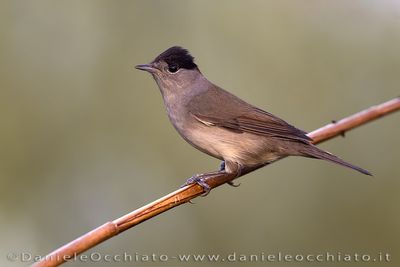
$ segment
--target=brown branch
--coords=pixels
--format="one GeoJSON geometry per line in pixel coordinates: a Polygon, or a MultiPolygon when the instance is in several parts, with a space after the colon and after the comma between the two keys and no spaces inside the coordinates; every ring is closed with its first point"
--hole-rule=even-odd
{"type": "MultiPolygon", "coordinates": [[[[101,226],[50,253],[40,261],[34,264],[35,267],[56,266],[118,234],[140,223],[166,211],[187,202],[203,193],[203,188],[196,184],[193,184],[179,189],[161,198],[111,222],[108,222],[101,226]]],[[[388,114],[400,109],[400,96],[379,105],[374,106],[336,122],[331,123],[308,134],[313,139],[315,144],[328,140],[354,128],[388,114]]],[[[212,189],[227,182],[235,178],[230,175],[212,177],[207,182],[212,189]]]]}

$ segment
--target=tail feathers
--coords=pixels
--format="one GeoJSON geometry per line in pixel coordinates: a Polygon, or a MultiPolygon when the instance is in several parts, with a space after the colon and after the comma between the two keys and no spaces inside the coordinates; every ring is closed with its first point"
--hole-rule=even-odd
{"type": "Polygon", "coordinates": [[[321,159],[333,162],[340,165],[356,170],[363,174],[372,176],[372,174],[366,170],[359,167],[351,164],[347,162],[328,152],[324,151],[314,146],[309,147],[308,145],[306,150],[301,152],[306,156],[314,158],[321,159]]]}

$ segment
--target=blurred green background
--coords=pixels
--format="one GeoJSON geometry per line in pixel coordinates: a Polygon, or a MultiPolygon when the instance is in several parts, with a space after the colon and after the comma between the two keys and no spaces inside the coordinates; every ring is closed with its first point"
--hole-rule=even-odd
{"type": "MultiPolygon", "coordinates": [[[[285,119],[298,127],[308,131],[399,95],[400,73],[400,1],[181,1],[0,1],[0,208],[0,266],[26,266],[21,261],[11,262],[6,259],[8,252],[43,255],[86,232],[145,204],[175,189],[194,173],[217,169],[218,161],[192,148],[180,138],[168,121],[158,89],[149,75],[134,69],[134,65],[147,62],[172,45],[185,46],[195,56],[202,72],[212,81],[244,99],[285,119]]],[[[381,252],[391,254],[391,263],[375,263],[375,266],[400,266],[400,175],[399,158],[400,114],[394,114],[350,132],[343,138],[334,139],[320,146],[375,174],[373,178],[322,161],[298,158],[289,158],[241,178],[239,189],[223,185],[205,198],[195,199],[195,205],[185,205],[157,217],[104,243],[90,251],[106,254],[166,254],[171,256],[187,253],[237,254],[278,253],[368,253],[374,256],[381,252]]],[[[175,260],[165,263],[134,263],[139,266],[164,266],[189,265],[175,260]]],[[[267,266],[306,266],[311,263],[289,263],[279,262],[267,266]]],[[[362,262],[342,263],[333,266],[365,266],[362,262]]],[[[82,266],[86,263],[74,262],[68,266],[82,266]]],[[[133,263],[113,263],[113,267],[133,263]]],[[[223,261],[218,266],[231,265],[223,261]]]]}

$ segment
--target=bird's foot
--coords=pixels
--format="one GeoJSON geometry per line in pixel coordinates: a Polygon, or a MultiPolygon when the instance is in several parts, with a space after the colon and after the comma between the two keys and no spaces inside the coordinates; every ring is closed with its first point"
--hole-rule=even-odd
{"type": "Polygon", "coordinates": [[[191,184],[195,184],[195,183],[201,186],[203,190],[203,194],[200,196],[206,196],[210,193],[211,189],[211,188],[206,182],[206,180],[203,175],[199,174],[201,175],[195,175],[189,178],[181,187],[183,187],[191,184]]]}
{"type": "Polygon", "coordinates": [[[236,183],[232,181],[228,181],[230,182],[227,182],[227,184],[233,187],[238,187],[242,184],[238,183],[236,185],[236,183]]]}
{"type": "MultiPolygon", "coordinates": [[[[225,161],[222,161],[220,165],[220,171],[225,171],[226,163],[225,161]]],[[[240,183],[236,184],[232,181],[230,181],[226,183],[231,186],[236,187],[240,186],[240,183]]],[[[241,170],[240,165],[238,165],[238,170],[237,168],[238,174],[237,172],[237,177],[240,176],[241,170]]]]}
{"type": "MultiPolygon", "coordinates": [[[[340,134],[342,137],[345,137],[346,131],[341,131],[340,134]]],[[[330,121],[333,123],[331,124],[335,124],[338,122],[335,120],[330,121]]]]}

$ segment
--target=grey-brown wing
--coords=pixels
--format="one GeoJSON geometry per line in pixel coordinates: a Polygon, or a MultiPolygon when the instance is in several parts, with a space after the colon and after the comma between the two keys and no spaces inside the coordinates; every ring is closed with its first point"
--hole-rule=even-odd
{"type": "Polygon", "coordinates": [[[237,132],[246,132],[258,135],[300,141],[308,144],[312,139],[307,136],[305,132],[291,125],[271,114],[255,107],[245,102],[233,95],[225,91],[221,91],[217,90],[212,92],[205,97],[201,96],[196,99],[194,99],[189,110],[192,116],[204,124],[209,126],[222,127],[229,130],[237,132]]]}
{"type": "Polygon", "coordinates": [[[274,137],[282,139],[287,139],[300,141],[305,143],[309,143],[312,139],[307,136],[306,133],[286,123],[278,123],[274,120],[269,121],[256,119],[244,116],[233,118],[227,119],[223,119],[216,117],[212,117],[206,116],[199,114],[192,114],[196,119],[206,125],[211,126],[222,127],[232,131],[239,132],[246,132],[254,134],[263,136],[274,137]]]}

